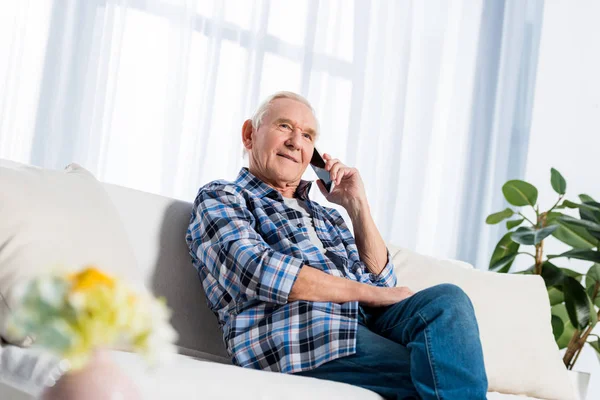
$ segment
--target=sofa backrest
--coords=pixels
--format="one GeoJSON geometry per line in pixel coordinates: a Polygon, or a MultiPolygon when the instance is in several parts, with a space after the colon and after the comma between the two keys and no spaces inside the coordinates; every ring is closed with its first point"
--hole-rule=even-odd
{"type": "Polygon", "coordinates": [[[223,342],[222,336],[216,317],[208,307],[201,282],[191,261],[185,239],[185,235],[191,215],[192,204],[178,200],[106,183],[104,186],[114,204],[117,208],[124,224],[138,263],[137,267],[141,277],[155,295],[165,297],[172,312],[171,323],[179,334],[178,346],[181,353],[199,358],[225,363],[231,363],[223,342]]]}

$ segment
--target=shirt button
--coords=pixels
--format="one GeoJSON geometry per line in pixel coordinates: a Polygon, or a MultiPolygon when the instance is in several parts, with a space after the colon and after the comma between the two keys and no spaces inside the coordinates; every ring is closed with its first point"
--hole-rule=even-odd
{"type": "Polygon", "coordinates": [[[299,228],[301,228],[303,225],[300,223],[298,223],[297,226],[299,228]]]}

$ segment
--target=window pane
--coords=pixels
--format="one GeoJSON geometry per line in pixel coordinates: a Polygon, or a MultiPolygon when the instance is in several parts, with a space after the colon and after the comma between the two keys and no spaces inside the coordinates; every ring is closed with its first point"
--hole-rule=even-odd
{"type": "Polygon", "coordinates": [[[270,9],[267,32],[279,38],[284,41],[297,45],[303,45],[306,33],[307,17],[307,0],[296,0],[292,1],[282,0],[272,0],[270,9]]]}
{"type": "Polygon", "coordinates": [[[261,82],[260,93],[260,101],[274,92],[283,90],[296,92],[300,91],[301,70],[300,65],[290,60],[277,55],[266,53],[264,59],[261,82]]]}
{"type": "MultiPolygon", "coordinates": [[[[354,2],[338,0],[332,0],[319,2],[319,8],[317,22],[317,32],[315,44],[315,52],[337,57],[346,61],[352,62],[353,58],[354,30],[354,2]]],[[[366,38],[359,38],[359,40],[366,40],[366,38]]]]}
{"type": "Polygon", "coordinates": [[[246,92],[245,80],[246,72],[245,66],[248,62],[248,50],[230,42],[224,41],[221,48],[220,58],[212,116],[212,122],[208,133],[201,132],[198,134],[209,134],[209,139],[206,145],[206,160],[201,160],[203,166],[201,181],[206,182],[225,177],[236,177],[241,161],[241,128],[245,118],[251,117],[240,113],[242,102],[245,98],[246,92]],[[228,153],[224,155],[221,149],[228,149],[228,153]],[[234,153],[239,151],[239,155],[234,153]]]}
{"type": "Polygon", "coordinates": [[[30,162],[31,145],[35,121],[32,116],[36,115],[38,104],[39,93],[48,35],[49,24],[51,13],[51,2],[36,3],[7,1],[2,3],[0,15],[0,158],[7,158],[26,163],[30,162]]]}
{"type": "Polygon", "coordinates": [[[110,135],[106,175],[108,181],[130,185],[135,182],[136,188],[152,192],[159,192],[160,180],[155,178],[161,175],[161,163],[163,151],[163,141],[166,137],[164,127],[164,115],[168,106],[166,92],[168,76],[168,49],[169,27],[165,19],[132,9],[127,9],[122,47],[119,52],[120,57],[116,85],[114,112],[108,132],[110,135]],[[144,150],[133,153],[132,149],[144,150]]]}
{"type": "Polygon", "coordinates": [[[235,25],[236,26],[243,29],[250,29],[251,21],[259,18],[258,14],[259,10],[259,4],[257,1],[245,0],[226,0],[225,5],[225,9],[224,20],[235,25]]]}
{"type": "Polygon", "coordinates": [[[197,13],[205,17],[209,17],[209,18],[213,17],[217,9],[216,7],[215,0],[198,0],[197,3],[197,13]]]}
{"type": "Polygon", "coordinates": [[[311,76],[311,80],[308,97],[314,108],[320,124],[320,137],[316,145],[322,152],[326,152],[343,161],[346,160],[346,139],[348,135],[348,124],[350,117],[350,104],[352,92],[352,84],[349,80],[342,78],[333,76],[327,73],[315,71],[311,76]]]}

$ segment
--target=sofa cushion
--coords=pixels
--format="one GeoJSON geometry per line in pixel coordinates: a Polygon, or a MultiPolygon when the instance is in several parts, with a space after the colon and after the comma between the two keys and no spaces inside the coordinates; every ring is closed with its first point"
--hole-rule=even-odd
{"type": "MultiPolygon", "coordinates": [[[[155,369],[147,370],[142,359],[134,354],[114,351],[110,353],[114,360],[137,384],[145,400],[170,398],[185,399],[205,398],[209,399],[288,400],[303,399],[326,400],[348,400],[352,399],[363,400],[383,400],[382,396],[363,388],[337,382],[273,372],[253,370],[235,366],[199,361],[180,355],[173,357],[168,364],[162,365],[155,369]]],[[[530,397],[490,392],[486,395],[488,400],[540,400],[530,397]]]]}
{"type": "Polygon", "coordinates": [[[575,394],[552,333],[550,305],[543,279],[536,275],[501,274],[467,268],[454,262],[437,259],[421,255],[406,249],[389,246],[395,268],[399,286],[407,286],[415,292],[442,283],[452,283],[462,288],[472,301],[478,322],[490,392],[525,395],[539,398],[565,400],[576,398],[575,394]]]}
{"type": "Polygon", "coordinates": [[[227,353],[217,318],[208,306],[202,284],[191,261],[185,240],[185,236],[192,212],[192,204],[190,203],[111,184],[104,184],[105,189],[120,213],[138,262],[140,277],[155,295],[165,297],[172,312],[171,322],[179,336],[177,344],[180,353],[202,359],[231,364],[231,359],[227,353]]]}
{"type": "Polygon", "coordinates": [[[121,352],[111,352],[114,360],[136,383],[143,398],[147,400],[172,398],[177,399],[220,399],[277,400],[281,399],[292,400],[317,399],[364,400],[382,400],[381,396],[371,391],[351,385],[330,381],[273,372],[254,370],[235,366],[197,360],[177,354],[168,364],[161,365],[151,370],[147,369],[141,358],[134,354],[121,352]]]}
{"type": "Polygon", "coordinates": [[[134,255],[118,213],[102,186],[91,173],[76,164],[71,164],[64,170],[49,170],[4,160],[0,160],[0,251],[0,294],[4,300],[0,304],[0,335],[8,342],[22,345],[25,338],[10,337],[4,328],[13,301],[12,290],[16,284],[43,273],[58,271],[74,271],[91,264],[115,276],[133,280],[137,275],[134,255]]]}

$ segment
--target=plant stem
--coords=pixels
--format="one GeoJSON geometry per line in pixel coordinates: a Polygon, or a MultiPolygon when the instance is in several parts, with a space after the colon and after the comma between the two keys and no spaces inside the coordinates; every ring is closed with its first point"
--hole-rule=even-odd
{"type": "MultiPolygon", "coordinates": [[[[535,274],[541,275],[542,271],[543,259],[543,251],[544,239],[541,242],[535,245],[535,274]]],[[[538,215],[536,227],[544,228],[546,224],[546,212],[539,214],[538,215]]]]}
{"type": "Polygon", "coordinates": [[[580,331],[576,329],[575,330],[567,346],[567,349],[564,356],[563,357],[563,362],[567,368],[569,371],[572,367],[571,362],[576,351],[577,351],[577,347],[576,346],[578,342],[580,331]]]}
{"type": "Polygon", "coordinates": [[[550,213],[558,204],[562,199],[564,196],[564,194],[560,195],[557,201],[550,209],[550,210],[547,211],[547,213],[550,213]]]}
{"type": "Polygon", "coordinates": [[[533,223],[533,222],[520,212],[517,213],[521,216],[532,225],[534,226],[537,225],[533,223]]]}
{"type": "Polygon", "coordinates": [[[583,347],[583,344],[577,351],[575,355],[571,364],[571,369],[574,366],[578,358],[582,351],[583,347]]]}
{"type": "Polygon", "coordinates": [[[535,260],[535,273],[539,275],[541,275],[542,271],[543,259],[543,241],[544,243],[543,239],[540,243],[535,246],[536,251],[535,260]]]}
{"type": "MultiPolygon", "coordinates": [[[[588,337],[591,333],[594,326],[590,324],[585,331],[581,337],[579,336],[580,330],[575,330],[573,335],[567,347],[567,350],[563,358],[563,362],[568,369],[571,370],[577,360],[578,356],[586,342],[588,337]]],[[[598,311],[597,316],[598,320],[600,320],[600,311],[598,311]]]]}

